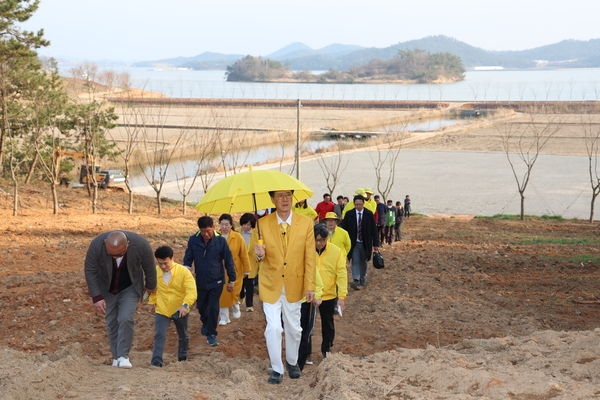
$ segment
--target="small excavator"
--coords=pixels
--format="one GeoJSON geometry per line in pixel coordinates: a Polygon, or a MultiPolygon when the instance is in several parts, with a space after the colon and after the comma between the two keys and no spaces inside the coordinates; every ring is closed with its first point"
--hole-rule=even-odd
{"type": "MultiPolygon", "coordinates": [[[[82,184],[87,184],[93,167],[95,171],[94,175],[96,184],[99,186],[103,183],[106,177],[106,173],[101,173],[101,166],[94,166],[94,159],[92,155],[81,152],[60,149],[60,147],[56,146],[53,152],[53,161],[54,175],[57,180],[56,184],[68,183],[67,179],[63,177],[59,177],[61,158],[66,157],[76,160],[82,161],[82,165],[78,168],[80,172],[79,181],[82,184]]],[[[94,184],[94,181],[90,179],[90,183],[94,184]]]]}

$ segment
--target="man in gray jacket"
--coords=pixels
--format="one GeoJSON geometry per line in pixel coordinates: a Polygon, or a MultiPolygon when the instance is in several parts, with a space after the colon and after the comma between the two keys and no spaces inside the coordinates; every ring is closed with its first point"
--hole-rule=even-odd
{"type": "Polygon", "coordinates": [[[134,316],[137,304],[143,295],[144,289],[150,292],[155,292],[157,283],[156,270],[153,251],[147,240],[139,234],[127,231],[113,231],[103,233],[92,240],[86,255],[84,270],[89,292],[95,309],[105,315],[105,320],[113,361],[112,365],[121,368],[132,368],[128,357],[132,342],[134,329],[134,316]]]}

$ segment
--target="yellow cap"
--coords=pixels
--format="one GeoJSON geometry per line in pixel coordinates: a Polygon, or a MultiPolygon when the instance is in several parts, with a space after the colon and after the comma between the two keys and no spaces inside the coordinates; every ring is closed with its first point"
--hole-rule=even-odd
{"type": "Polygon", "coordinates": [[[335,212],[327,212],[324,219],[334,219],[339,220],[339,218],[335,212]]]}

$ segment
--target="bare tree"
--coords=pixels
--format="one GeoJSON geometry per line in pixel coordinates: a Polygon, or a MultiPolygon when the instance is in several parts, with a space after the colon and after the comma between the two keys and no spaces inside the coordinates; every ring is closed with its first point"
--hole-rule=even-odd
{"type": "Polygon", "coordinates": [[[596,122],[595,124],[591,121],[591,117],[589,117],[587,122],[582,120],[582,124],[585,135],[584,139],[588,158],[588,163],[590,183],[592,192],[590,207],[589,223],[593,222],[594,218],[594,211],[596,199],[600,193],[600,172],[598,169],[598,159],[600,143],[600,127],[596,122]]]}
{"type": "Polygon", "coordinates": [[[177,134],[170,135],[166,132],[165,125],[168,119],[170,110],[169,106],[158,105],[152,108],[152,114],[148,113],[142,122],[140,134],[142,139],[143,155],[139,162],[139,165],[148,184],[152,187],[156,194],[158,213],[162,215],[162,201],[161,194],[171,162],[184,140],[187,131],[181,128],[177,134]]]}
{"type": "Polygon", "coordinates": [[[348,165],[349,159],[344,162],[342,150],[342,144],[339,137],[334,145],[337,149],[334,154],[330,153],[325,153],[326,150],[317,153],[317,161],[325,179],[328,192],[333,194],[343,172],[348,165]]]}
{"type": "MultiPolygon", "coordinates": [[[[148,107],[137,105],[131,88],[131,82],[129,73],[123,73],[116,76],[123,94],[127,101],[123,102],[119,110],[121,126],[120,132],[125,133],[117,139],[122,143],[120,146],[121,152],[120,156],[123,162],[123,166],[125,178],[125,183],[128,193],[128,213],[132,215],[133,211],[134,198],[130,178],[132,170],[132,163],[138,149],[143,123],[149,119],[148,113],[150,112],[148,107]]],[[[115,132],[111,130],[111,138],[116,142],[115,132]]]]}
{"type": "Polygon", "coordinates": [[[388,199],[395,182],[395,178],[397,165],[397,161],[401,151],[403,142],[407,134],[407,128],[408,122],[399,120],[389,125],[384,129],[385,133],[381,134],[376,140],[376,152],[369,152],[370,157],[375,170],[376,178],[376,184],[378,192],[383,196],[384,200],[388,199]]]}
{"type": "Polygon", "coordinates": [[[207,132],[199,129],[191,128],[187,136],[190,140],[194,156],[194,166],[188,169],[183,162],[175,173],[178,190],[182,196],[182,211],[183,215],[187,215],[187,197],[193,188],[199,176],[202,182],[202,176],[207,177],[208,175],[204,170],[206,163],[206,159],[212,156],[214,152],[215,143],[207,132]]]}
{"type": "Polygon", "coordinates": [[[517,186],[520,197],[520,219],[524,221],[525,211],[525,191],[529,182],[533,168],[539,156],[544,148],[559,130],[560,126],[552,114],[534,114],[535,110],[531,110],[525,115],[528,119],[525,124],[518,121],[514,121],[506,122],[496,127],[501,137],[503,148],[513,173],[517,186]],[[519,160],[523,163],[520,169],[516,164],[519,160]],[[536,116],[540,118],[545,118],[545,121],[537,121],[536,116]]]}

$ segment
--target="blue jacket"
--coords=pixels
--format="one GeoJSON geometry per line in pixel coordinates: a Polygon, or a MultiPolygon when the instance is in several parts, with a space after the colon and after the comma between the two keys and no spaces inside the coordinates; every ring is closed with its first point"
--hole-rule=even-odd
{"type": "Polygon", "coordinates": [[[199,232],[188,239],[188,244],[184,257],[183,264],[188,267],[195,266],[196,284],[198,290],[209,290],[224,285],[225,281],[225,269],[227,273],[230,282],[236,280],[236,274],[234,266],[232,254],[225,238],[215,235],[206,243],[199,232]]]}
{"type": "Polygon", "coordinates": [[[386,215],[387,208],[385,204],[381,202],[379,203],[378,203],[376,208],[377,212],[377,222],[376,220],[377,225],[385,225],[386,223],[386,215]]]}

